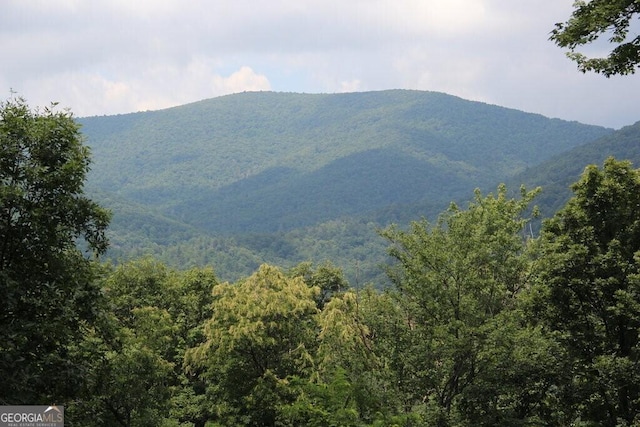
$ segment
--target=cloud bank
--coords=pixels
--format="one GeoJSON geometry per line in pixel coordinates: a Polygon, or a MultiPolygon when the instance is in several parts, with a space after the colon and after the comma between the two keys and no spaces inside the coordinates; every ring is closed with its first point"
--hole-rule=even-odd
{"type": "Polygon", "coordinates": [[[555,22],[566,20],[572,11],[572,1],[542,0],[353,0],[349,1],[237,0],[229,1],[179,0],[7,0],[0,16],[0,54],[6,59],[0,70],[0,89],[17,91],[33,104],[45,105],[54,100],[70,108],[78,115],[98,115],[164,108],[225,94],[254,90],[267,90],[314,93],[377,90],[397,88],[441,91],[466,98],[572,120],[618,127],[638,121],[634,101],[640,94],[640,79],[633,76],[607,79],[597,75],[582,75],[547,38],[555,22]]]}

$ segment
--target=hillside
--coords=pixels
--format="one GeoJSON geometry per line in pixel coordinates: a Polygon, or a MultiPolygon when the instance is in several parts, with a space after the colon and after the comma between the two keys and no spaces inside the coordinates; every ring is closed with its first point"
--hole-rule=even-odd
{"type": "Polygon", "coordinates": [[[640,121],[596,140],[574,148],[566,152],[555,156],[514,176],[509,182],[513,185],[525,184],[529,187],[541,186],[543,191],[539,198],[538,202],[542,209],[543,216],[550,216],[562,206],[571,195],[570,185],[577,181],[586,166],[590,164],[601,166],[606,158],[610,156],[631,161],[635,168],[640,167],[640,121]]]}
{"type": "Polygon", "coordinates": [[[150,253],[178,266],[209,263],[236,271],[220,274],[229,278],[266,260],[284,265],[307,259],[330,259],[355,273],[367,262],[375,264],[384,259],[383,252],[370,260],[354,242],[361,242],[367,252],[385,248],[375,231],[376,226],[426,216],[432,219],[453,200],[468,200],[476,187],[490,189],[523,171],[585,143],[611,134],[613,130],[545,117],[432,92],[395,90],[379,92],[319,95],[260,92],[231,95],[159,111],[80,119],[94,158],[87,189],[102,198],[115,214],[111,230],[114,258],[124,258],[150,253]],[[342,237],[347,223],[367,235],[349,242],[342,237]],[[324,233],[321,246],[312,237],[324,233]]]}
{"type": "Polygon", "coordinates": [[[161,212],[218,233],[245,231],[272,231],[312,224],[340,216],[374,211],[391,203],[411,203],[424,198],[444,202],[463,195],[475,187],[490,185],[569,149],[607,134],[610,130],[465,100],[440,93],[396,90],[379,92],[325,95],[270,93],[246,93],[222,97],[161,111],[80,119],[89,145],[92,149],[94,161],[88,187],[112,192],[123,198],[159,208],[161,212]]]}

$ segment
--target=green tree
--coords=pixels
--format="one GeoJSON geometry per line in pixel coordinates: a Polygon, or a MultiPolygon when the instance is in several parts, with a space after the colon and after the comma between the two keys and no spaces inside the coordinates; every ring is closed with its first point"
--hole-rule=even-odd
{"type": "Polygon", "coordinates": [[[88,250],[96,255],[103,253],[107,246],[105,231],[111,215],[84,195],[83,186],[90,162],[88,148],[83,145],[79,127],[69,111],[57,111],[54,107],[32,111],[21,98],[12,98],[0,105],[0,299],[3,305],[0,314],[0,403],[10,404],[44,402],[65,402],[76,394],[83,380],[83,361],[73,359],[73,345],[80,341],[100,311],[100,290],[96,280],[97,270],[93,262],[84,256],[77,246],[78,239],[83,239],[88,250]]]}
{"type": "MultiPolygon", "coordinates": [[[[320,327],[316,371],[318,380],[315,386],[333,395],[334,400],[325,400],[326,405],[318,405],[331,414],[337,414],[337,408],[348,409],[355,419],[356,425],[396,425],[412,425],[399,421],[413,419],[419,426],[421,418],[419,414],[414,413],[415,401],[405,397],[412,394],[404,387],[407,383],[404,360],[411,348],[408,343],[411,333],[407,317],[393,292],[380,292],[368,287],[358,292],[350,290],[330,300],[318,316],[318,323],[320,327]]],[[[346,425],[344,420],[329,425],[346,425]]]]}
{"type": "Polygon", "coordinates": [[[308,286],[313,287],[317,287],[320,291],[316,299],[318,308],[322,310],[325,304],[335,295],[348,289],[349,285],[347,281],[344,277],[341,269],[332,265],[329,261],[315,268],[311,262],[302,262],[288,271],[288,275],[295,277],[301,277],[308,286]]]}
{"type": "Polygon", "coordinates": [[[578,64],[578,69],[583,72],[590,71],[601,73],[606,76],[634,74],[640,62],[640,36],[630,37],[629,33],[630,25],[640,10],[640,2],[636,0],[593,0],[587,1],[579,0],[574,3],[575,8],[570,19],[564,23],[556,23],[555,29],[552,31],[551,40],[561,47],[571,49],[566,55],[578,64]],[[583,54],[575,51],[576,48],[592,43],[605,34],[609,34],[609,42],[615,45],[607,57],[603,58],[590,58],[583,54]]]}
{"type": "Polygon", "coordinates": [[[354,427],[364,425],[360,420],[355,400],[353,399],[354,388],[343,369],[337,368],[334,372],[329,382],[315,381],[310,381],[306,378],[295,377],[289,382],[289,386],[297,397],[295,402],[282,405],[279,409],[279,425],[286,426],[329,426],[354,427]]]}
{"type": "MultiPolygon", "coordinates": [[[[538,190],[528,191],[522,189],[520,199],[508,199],[505,185],[501,185],[496,195],[482,196],[478,190],[466,211],[454,205],[432,226],[425,220],[412,223],[409,232],[393,227],[382,232],[392,243],[390,253],[398,262],[389,275],[397,287],[409,330],[402,359],[396,358],[396,370],[401,373],[402,388],[414,404],[425,403],[426,422],[436,425],[454,425],[463,419],[462,405],[470,390],[489,369],[482,362],[483,356],[492,345],[492,330],[499,324],[494,321],[503,311],[512,309],[520,292],[528,285],[530,274],[529,262],[525,255],[526,243],[525,225],[530,221],[525,215],[538,190]]],[[[485,399],[489,396],[476,396],[485,399]]]]}
{"type": "MultiPolygon", "coordinates": [[[[68,417],[72,426],[95,426],[148,427],[159,426],[169,418],[170,409],[171,387],[175,380],[173,375],[174,365],[165,359],[148,341],[144,334],[134,330],[120,327],[115,319],[111,319],[112,323],[108,338],[101,334],[89,334],[82,345],[84,353],[92,356],[94,364],[86,372],[86,384],[83,395],[68,406],[68,417]]],[[[146,316],[154,317],[157,332],[172,333],[170,319],[156,314],[143,313],[140,317],[142,322],[147,321],[146,316]]]]}
{"type": "Polygon", "coordinates": [[[516,309],[504,310],[486,323],[481,330],[484,341],[477,354],[477,374],[473,381],[462,391],[459,401],[459,411],[462,425],[492,426],[521,426],[566,425],[562,412],[562,407],[558,405],[559,395],[556,385],[560,377],[564,376],[567,368],[565,353],[558,341],[548,335],[544,327],[529,324],[526,309],[527,296],[523,294],[516,299],[516,309]]]}
{"type": "Polygon", "coordinates": [[[89,380],[83,398],[77,399],[71,409],[79,425],[155,426],[173,422],[186,422],[202,427],[209,416],[202,384],[199,379],[186,374],[183,368],[186,349],[203,343],[205,337],[203,329],[205,321],[211,317],[212,289],[217,282],[212,269],[194,269],[182,272],[173,271],[157,261],[146,258],[117,266],[104,280],[103,287],[110,309],[99,329],[87,337],[83,349],[95,361],[87,375],[89,380]]]}
{"type": "Polygon", "coordinates": [[[573,185],[574,196],[553,218],[544,223],[541,237],[543,252],[540,264],[540,283],[537,287],[538,315],[546,321],[547,327],[556,333],[570,357],[570,374],[561,385],[563,392],[563,406],[567,408],[567,424],[579,420],[597,425],[637,425],[640,420],[640,373],[638,367],[640,352],[638,334],[640,330],[640,170],[632,169],[631,163],[608,158],[601,169],[593,165],[586,168],[580,180],[573,185]]]}
{"type": "Polygon", "coordinates": [[[210,404],[215,413],[213,419],[225,425],[254,425],[267,426],[274,425],[279,415],[279,407],[295,400],[288,385],[290,379],[296,377],[305,378],[309,376],[308,370],[312,367],[316,333],[316,299],[320,289],[316,287],[308,287],[300,277],[289,278],[275,267],[263,265],[252,276],[236,284],[222,284],[214,287],[213,315],[205,325],[206,342],[188,352],[187,365],[193,372],[197,372],[208,387],[207,394],[212,400],[210,404]]]}

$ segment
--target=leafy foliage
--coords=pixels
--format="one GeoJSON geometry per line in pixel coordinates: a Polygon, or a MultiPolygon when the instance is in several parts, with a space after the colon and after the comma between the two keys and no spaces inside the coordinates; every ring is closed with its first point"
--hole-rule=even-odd
{"type": "Polygon", "coordinates": [[[287,403],[288,377],[302,375],[310,365],[314,343],[314,316],[317,311],[315,300],[320,288],[307,286],[301,277],[288,278],[276,268],[263,264],[256,273],[236,285],[222,284],[214,288],[213,316],[205,325],[206,342],[190,352],[188,362],[194,371],[201,371],[200,377],[212,385],[207,394],[213,399],[210,403],[215,409],[215,418],[224,425],[275,425],[278,405],[287,403]]]}
{"type": "Polygon", "coordinates": [[[557,331],[570,356],[572,381],[565,384],[565,403],[575,418],[603,425],[633,425],[639,421],[640,383],[636,367],[639,349],[638,331],[640,326],[640,293],[638,288],[640,245],[640,171],[632,169],[629,162],[621,162],[608,158],[601,169],[593,165],[586,168],[580,180],[572,186],[575,195],[554,217],[544,224],[542,239],[544,257],[540,265],[539,310],[551,329],[557,331]]]}
{"type": "MultiPolygon", "coordinates": [[[[399,261],[396,267],[389,272],[400,294],[400,300],[409,322],[409,336],[404,365],[407,371],[405,388],[412,391],[413,402],[425,402],[433,422],[439,425],[455,424],[469,389],[473,387],[491,366],[484,366],[483,356],[491,352],[491,336],[500,323],[495,321],[504,311],[513,308],[520,292],[528,285],[529,271],[527,259],[524,255],[526,238],[523,232],[528,219],[523,217],[538,190],[527,192],[523,187],[520,200],[506,198],[506,186],[500,186],[496,195],[483,196],[477,190],[474,202],[465,211],[454,205],[431,227],[426,221],[414,222],[408,232],[392,227],[383,232],[392,243],[390,254],[399,261]]],[[[474,399],[487,398],[475,394],[474,399]]]]}
{"type": "Polygon", "coordinates": [[[84,238],[88,250],[97,255],[106,251],[105,229],[111,215],[84,195],[83,184],[90,162],[88,149],[82,143],[79,127],[70,113],[56,111],[55,106],[39,111],[31,111],[22,98],[13,98],[0,105],[0,296],[3,306],[0,316],[0,375],[3,379],[0,389],[0,403],[26,404],[44,400],[63,401],[75,395],[82,380],[82,360],[72,358],[73,346],[79,341],[95,319],[101,304],[101,295],[94,281],[99,272],[93,262],[86,260],[76,246],[76,239],[84,238]]]}
{"type": "Polygon", "coordinates": [[[205,404],[203,387],[197,379],[189,376],[183,368],[184,357],[187,350],[204,342],[203,324],[211,315],[212,290],[217,281],[211,269],[201,269],[178,272],[167,269],[164,265],[149,259],[142,259],[121,265],[109,273],[103,285],[109,305],[109,309],[99,328],[86,337],[82,350],[91,355],[93,363],[87,375],[89,380],[82,399],[78,399],[70,408],[75,420],[83,425],[126,426],[160,425],[171,419],[202,425],[209,416],[209,410],[205,404]]]}
{"type": "Polygon", "coordinates": [[[378,92],[326,95],[308,95],[280,93],[245,93],[217,98],[162,111],[82,119],[83,129],[97,158],[87,185],[115,213],[109,234],[112,245],[108,256],[118,262],[151,255],[179,269],[213,264],[222,280],[236,281],[253,273],[263,262],[288,268],[308,259],[318,264],[328,260],[343,269],[348,280],[356,285],[372,281],[382,287],[386,279],[377,265],[385,262],[384,242],[375,231],[393,222],[404,223],[422,216],[433,219],[453,201],[464,201],[476,186],[488,190],[516,173],[571,148],[611,133],[609,129],[568,122],[470,101],[435,92],[391,90],[378,92]]]}
{"type": "Polygon", "coordinates": [[[636,14],[640,13],[640,4],[635,0],[596,0],[584,1],[580,0],[574,3],[575,8],[570,19],[564,23],[557,23],[552,33],[551,38],[558,46],[571,49],[567,56],[578,64],[578,69],[583,72],[594,71],[607,76],[633,74],[640,63],[640,36],[629,38],[630,27],[636,14]],[[589,58],[582,53],[574,52],[577,47],[586,45],[594,42],[605,34],[609,35],[608,41],[615,46],[606,58],[589,58]]]}

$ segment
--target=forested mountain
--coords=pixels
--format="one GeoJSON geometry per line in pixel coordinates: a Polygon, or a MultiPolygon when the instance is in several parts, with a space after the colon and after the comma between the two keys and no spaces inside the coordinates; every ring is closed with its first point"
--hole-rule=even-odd
{"type": "MultiPolygon", "coordinates": [[[[150,256],[115,265],[102,261],[111,214],[85,194],[84,184],[91,160],[71,111],[31,110],[21,98],[12,98],[0,107],[0,236],[0,286],[5,310],[0,311],[0,400],[9,405],[53,401],[64,407],[64,421],[73,426],[295,426],[304,425],[371,426],[569,425],[640,426],[640,378],[637,367],[640,320],[640,171],[627,160],[606,159],[602,166],[588,165],[572,185],[572,197],[542,224],[538,237],[530,233],[539,187],[518,193],[501,183],[488,194],[479,188],[462,204],[453,203],[433,222],[423,218],[375,229],[386,221],[424,213],[434,207],[419,200],[278,232],[230,232],[223,236],[172,217],[168,208],[147,205],[117,193],[96,189],[94,195],[112,208],[117,218],[114,249],[129,257],[150,256]],[[213,263],[220,274],[236,273],[250,262],[269,257],[280,266],[263,263],[250,274],[222,284],[212,268],[172,269],[153,257],[158,253],[178,264],[213,263]],[[346,280],[342,269],[329,263],[293,262],[321,257],[355,264],[354,281],[346,280]],[[389,253],[384,282],[377,282],[372,261],[389,253]],[[360,282],[361,273],[387,288],[383,292],[360,282]],[[388,248],[381,247],[370,235],[384,239],[388,248]]],[[[636,124],[569,153],[574,163],[609,154],[635,159],[638,130],[636,124]]],[[[532,172],[531,179],[546,183],[559,182],[574,169],[544,180],[532,172]]],[[[546,178],[559,169],[549,162],[546,178]]]]}
{"type": "Polygon", "coordinates": [[[596,140],[574,148],[564,153],[559,154],[514,176],[509,182],[515,185],[525,184],[529,186],[542,186],[544,190],[537,201],[542,209],[542,215],[547,217],[553,215],[567,200],[571,193],[569,186],[578,179],[586,166],[592,164],[601,165],[607,157],[612,156],[618,159],[630,160],[636,167],[640,166],[640,121],[596,140]]]}
{"type": "Polygon", "coordinates": [[[470,101],[436,92],[396,90],[379,92],[317,95],[260,92],[231,95],[159,111],[80,119],[94,159],[87,186],[115,212],[111,228],[112,255],[118,259],[150,253],[176,266],[213,264],[225,279],[248,274],[264,261],[285,265],[308,259],[331,259],[345,269],[352,279],[363,263],[383,261],[361,254],[370,244],[381,250],[385,243],[376,235],[376,227],[424,216],[432,219],[453,200],[468,200],[476,186],[488,190],[531,167],[580,145],[611,134],[612,130],[470,101]],[[347,229],[365,233],[356,238],[347,229]]]}

